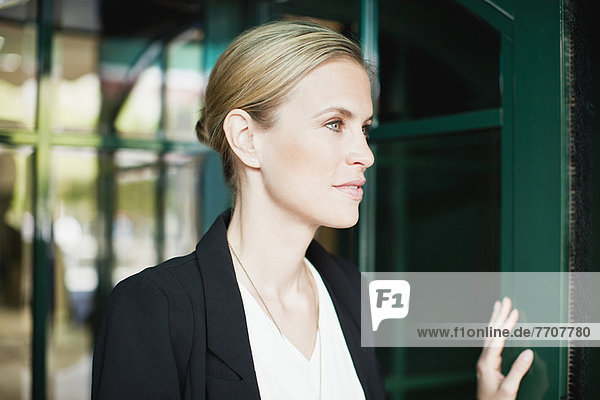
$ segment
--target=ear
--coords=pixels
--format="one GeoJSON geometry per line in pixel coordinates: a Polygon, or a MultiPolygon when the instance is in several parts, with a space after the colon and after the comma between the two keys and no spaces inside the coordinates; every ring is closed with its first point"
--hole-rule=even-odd
{"type": "Polygon", "coordinates": [[[246,111],[239,109],[234,109],[229,112],[225,118],[223,125],[224,131],[230,147],[241,162],[250,167],[257,168],[260,166],[254,142],[254,138],[255,132],[253,128],[253,122],[251,117],[246,111]]]}

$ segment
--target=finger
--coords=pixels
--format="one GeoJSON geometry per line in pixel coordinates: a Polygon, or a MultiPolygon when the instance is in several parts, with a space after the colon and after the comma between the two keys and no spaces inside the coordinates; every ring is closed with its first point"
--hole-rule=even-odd
{"type": "MultiPolygon", "coordinates": [[[[489,342],[489,346],[490,350],[488,352],[490,356],[495,357],[499,357],[503,349],[506,339],[503,334],[496,337],[492,337],[489,342]]],[[[517,309],[513,309],[510,313],[502,325],[497,327],[499,329],[503,331],[507,328],[510,332],[516,324],[519,316],[519,313],[517,309]]]]}
{"type": "MultiPolygon", "coordinates": [[[[500,307],[500,302],[496,300],[494,303],[492,313],[489,321],[488,322],[488,326],[492,328],[492,324],[496,317],[499,311],[500,307]]],[[[492,338],[486,337],[484,341],[482,355],[486,351],[486,347],[488,347],[491,339],[492,338]]]]}
{"type": "Polygon", "coordinates": [[[500,386],[500,392],[504,395],[506,399],[514,399],[517,393],[521,381],[526,372],[528,371],[532,364],[533,360],[533,350],[527,349],[519,355],[513,364],[508,374],[500,386]]]}
{"type": "Polygon", "coordinates": [[[487,354],[482,353],[476,364],[476,369],[478,373],[478,376],[486,377],[489,380],[491,376],[496,382],[497,380],[496,386],[497,387],[504,377],[501,373],[501,361],[502,361],[500,357],[493,357],[489,356],[489,349],[487,354]]]}
{"type": "Polygon", "coordinates": [[[492,313],[489,321],[488,324],[489,325],[494,321],[499,311],[500,305],[500,303],[497,299],[494,303],[492,313]]]}
{"type": "Polygon", "coordinates": [[[519,313],[517,309],[513,309],[506,320],[502,328],[511,330],[515,326],[519,316],[519,313]]]}
{"type": "Polygon", "coordinates": [[[496,316],[496,317],[492,323],[492,327],[497,327],[502,326],[509,314],[511,307],[511,302],[509,298],[508,297],[504,297],[501,304],[500,309],[496,316]]]}

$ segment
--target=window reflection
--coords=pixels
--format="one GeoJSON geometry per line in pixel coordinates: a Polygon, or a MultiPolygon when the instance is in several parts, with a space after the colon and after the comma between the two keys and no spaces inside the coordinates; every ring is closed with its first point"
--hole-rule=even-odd
{"type": "Polygon", "coordinates": [[[98,277],[96,265],[98,250],[96,235],[97,212],[96,205],[96,181],[98,173],[96,157],[93,151],[86,149],[57,148],[53,151],[51,176],[54,199],[53,245],[54,261],[53,297],[54,305],[52,310],[51,339],[49,350],[49,376],[50,398],[59,399],[82,399],[89,398],[93,330],[90,324],[94,309],[94,299],[98,286],[98,277]]]}
{"type": "Polygon", "coordinates": [[[100,0],[53,0],[56,11],[54,14],[56,23],[62,30],[69,29],[88,32],[92,31],[97,32],[100,30],[99,9],[100,0]]]}
{"type": "MultiPolygon", "coordinates": [[[[124,136],[153,136],[168,130],[169,107],[165,100],[168,90],[168,70],[172,69],[170,83],[174,85],[173,76],[178,77],[177,69],[183,65],[186,71],[192,71],[196,73],[187,74],[187,92],[196,93],[200,88],[195,88],[198,70],[197,51],[183,52],[176,48],[169,52],[169,44],[197,28],[202,16],[203,3],[182,0],[163,2],[140,0],[125,2],[118,0],[103,0],[100,4],[100,11],[102,30],[99,58],[102,99],[99,128],[101,132],[111,132],[115,131],[124,136]],[[191,62],[179,62],[178,57],[191,58],[191,62]]],[[[197,99],[187,107],[197,107],[197,99]]],[[[193,126],[190,122],[186,126],[193,126]]]]}
{"type": "Polygon", "coordinates": [[[165,228],[165,238],[163,259],[179,256],[193,251],[202,231],[200,214],[201,208],[199,188],[200,172],[204,159],[202,155],[171,154],[165,157],[167,171],[166,188],[165,214],[164,218],[165,228]]]}
{"type": "Polygon", "coordinates": [[[54,69],[52,76],[55,81],[53,86],[54,106],[52,125],[56,131],[72,131],[92,133],[96,129],[100,111],[100,83],[97,70],[98,40],[96,36],[88,34],[76,34],[60,32],[55,35],[53,46],[54,58],[57,62],[53,65],[54,69]]]}
{"type": "Polygon", "coordinates": [[[377,245],[377,265],[385,271],[499,271],[500,203],[500,131],[496,129],[483,131],[458,133],[447,136],[418,137],[387,144],[378,148],[377,173],[377,186],[391,189],[378,192],[377,203],[378,238],[394,238],[398,245],[391,246],[388,240],[378,240],[377,245]]]}
{"type": "Polygon", "coordinates": [[[0,322],[0,399],[15,400],[27,398],[30,392],[29,383],[31,378],[30,367],[31,353],[30,349],[32,326],[29,304],[31,300],[31,255],[33,221],[31,210],[31,198],[30,181],[32,169],[30,149],[10,149],[0,145],[0,322]]]}
{"type": "Polygon", "coordinates": [[[112,274],[113,284],[146,267],[157,263],[157,250],[155,241],[156,227],[156,190],[158,167],[156,154],[148,152],[123,150],[116,153],[116,166],[117,204],[112,226],[113,244],[115,255],[115,266],[112,274]]]}
{"type": "Polygon", "coordinates": [[[448,0],[434,0],[425,2],[416,0],[382,0],[379,4],[379,29],[380,77],[382,82],[379,113],[381,121],[400,120],[426,117],[435,115],[456,113],[500,106],[499,58],[500,50],[500,38],[497,31],[456,2],[448,0]]]}
{"type": "Polygon", "coordinates": [[[195,140],[195,128],[201,101],[203,97],[207,78],[202,63],[204,55],[203,32],[197,28],[192,28],[181,35],[170,44],[167,49],[166,82],[166,116],[165,127],[167,139],[186,140],[195,140]]]}
{"type": "Polygon", "coordinates": [[[0,128],[33,128],[35,119],[36,91],[37,86],[35,75],[36,25],[26,24],[15,24],[0,20],[0,128]]]}
{"type": "Polygon", "coordinates": [[[200,208],[198,190],[204,155],[182,154],[169,154],[161,156],[153,152],[126,150],[98,153],[92,149],[55,148],[51,159],[54,215],[53,230],[54,271],[51,340],[49,351],[49,397],[60,400],[89,398],[92,350],[102,291],[113,286],[126,277],[158,263],[159,259],[185,254],[193,250],[201,231],[199,214],[200,208]],[[110,246],[102,245],[104,232],[102,227],[109,227],[110,246]]]}
{"type": "MultiPolygon", "coordinates": [[[[114,123],[114,128],[123,136],[134,136],[139,135],[150,136],[156,134],[160,127],[161,119],[161,109],[162,105],[161,90],[163,79],[163,74],[160,67],[156,63],[152,63],[143,70],[136,78],[132,88],[123,93],[121,98],[118,98],[120,108],[114,123]]],[[[110,85],[114,83],[106,80],[115,78],[122,81],[125,80],[115,75],[109,76],[106,72],[103,76],[104,84],[110,85]]],[[[113,65],[115,72],[119,66],[113,65]]],[[[131,73],[128,70],[126,74],[131,73]]]]}

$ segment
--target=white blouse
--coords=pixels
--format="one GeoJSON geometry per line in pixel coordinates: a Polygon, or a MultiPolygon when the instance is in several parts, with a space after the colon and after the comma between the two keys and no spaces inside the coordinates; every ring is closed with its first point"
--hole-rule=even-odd
{"type": "Polygon", "coordinates": [[[281,335],[277,327],[246,288],[238,281],[243,301],[252,353],[261,400],[298,400],[325,399],[364,400],[365,396],[356,372],[332,302],[327,290],[319,274],[311,263],[305,258],[306,263],[314,278],[317,286],[319,302],[319,330],[311,358],[307,360],[304,356],[285,336],[281,335]]]}

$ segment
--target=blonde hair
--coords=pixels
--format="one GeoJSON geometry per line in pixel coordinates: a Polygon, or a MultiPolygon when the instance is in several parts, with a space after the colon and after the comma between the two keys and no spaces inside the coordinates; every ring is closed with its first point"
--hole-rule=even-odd
{"type": "Polygon", "coordinates": [[[292,21],[279,21],[262,25],[246,31],[236,38],[218,59],[210,75],[206,91],[205,102],[201,117],[196,126],[197,135],[200,141],[216,150],[222,157],[225,178],[235,193],[237,178],[234,162],[235,157],[228,144],[223,128],[224,119],[232,109],[243,109],[263,128],[270,128],[274,124],[273,113],[293,87],[310,72],[324,62],[340,58],[352,59],[367,69],[360,47],[348,38],[328,28],[308,22],[292,21]]]}

